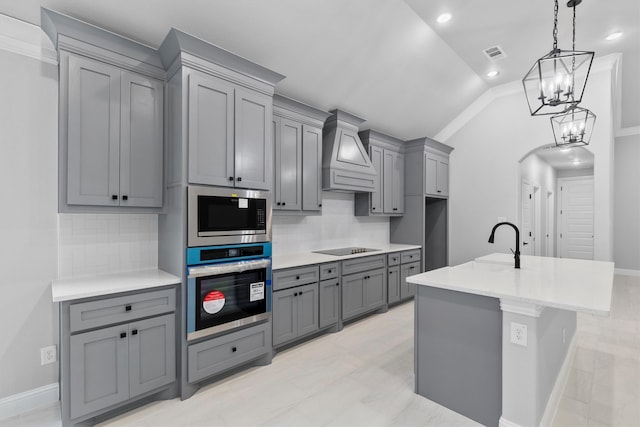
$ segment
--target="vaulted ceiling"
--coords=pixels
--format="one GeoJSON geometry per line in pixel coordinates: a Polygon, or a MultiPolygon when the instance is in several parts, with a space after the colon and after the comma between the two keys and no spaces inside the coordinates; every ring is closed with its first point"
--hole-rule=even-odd
{"type": "MultiPolygon", "coordinates": [[[[121,0],[99,1],[67,0],[23,0],[0,3],[0,13],[39,25],[41,5],[158,48],[171,26],[175,27],[287,76],[276,88],[277,92],[325,110],[340,108],[367,119],[362,128],[371,128],[404,139],[435,135],[489,87],[521,79],[535,60],[550,51],[553,10],[553,1],[491,0],[206,0],[121,0]],[[495,45],[502,47],[508,55],[494,64],[481,51],[495,45]],[[446,25],[436,23],[436,16],[445,11],[454,15],[446,25]],[[485,74],[493,66],[501,73],[491,80],[485,74]]],[[[622,127],[640,126],[640,3],[636,0],[585,0],[578,8],[577,49],[596,50],[596,56],[614,52],[623,52],[622,86],[622,127]],[[605,42],[604,37],[615,29],[625,31],[617,42],[605,42]]],[[[561,2],[560,47],[569,49],[571,17],[565,5],[561,2]]]]}

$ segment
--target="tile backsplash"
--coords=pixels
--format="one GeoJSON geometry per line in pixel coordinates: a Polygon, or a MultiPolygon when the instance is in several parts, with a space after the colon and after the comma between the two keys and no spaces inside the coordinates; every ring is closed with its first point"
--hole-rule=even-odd
{"type": "Polygon", "coordinates": [[[59,279],[97,274],[122,272],[157,268],[158,238],[158,217],[154,214],[58,214],[58,247],[58,263],[59,279]]]}
{"type": "Polygon", "coordinates": [[[273,215],[272,220],[272,236],[273,250],[275,254],[284,254],[299,251],[306,251],[336,248],[350,246],[374,246],[389,243],[389,217],[354,217],[354,193],[323,192],[322,215],[311,216],[273,215]]]}

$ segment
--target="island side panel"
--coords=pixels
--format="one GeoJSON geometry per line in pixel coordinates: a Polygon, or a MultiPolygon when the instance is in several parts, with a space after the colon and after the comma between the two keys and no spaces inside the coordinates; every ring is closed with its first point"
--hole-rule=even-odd
{"type": "Polygon", "coordinates": [[[415,327],[416,351],[415,367],[416,373],[416,393],[421,395],[487,426],[497,426],[501,415],[502,407],[502,315],[498,299],[424,286],[417,286],[416,303],[416,323],[415,327]]]}

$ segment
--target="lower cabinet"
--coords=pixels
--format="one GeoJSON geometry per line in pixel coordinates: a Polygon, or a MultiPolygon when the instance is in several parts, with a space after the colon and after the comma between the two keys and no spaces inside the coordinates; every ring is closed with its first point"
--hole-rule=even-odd
{"type": "Polygon", "coordinates": [[[400,299],[402,300],[410,298],[415,295],[415,285],[406,282],[407,277],[416,274],[420,273],[420,262],[415,262],[413,263],[405,264],[401,265],[400,292],[400,299]]]}
{"type": "Polygon", "coordinates": [[[71,377],[71,418],[78,417],[129,399],[173,382],[176,378],[175,363],[175,314],[171,314],[101,329],[70,336],[70,364],[78,374],[71,377]]]}
{"type": "Polygon", "coordinates": [[[133,399],[165,388],[176,381],[176,290],[173,288],[117,295],[80,301],[63,302],[61,306],[61,399],[63,425],[74,424],[102,414],[127,403],[133,399]]]}
{"type": "Polygon", "coordinates": [[[365,257],[342,261],[342,319],[347,320],[376,309],[384,307],[387,303],[387,277],[385,255],[365,257]],[[351,274],[344,274],[346,272],[351,274]]]}
{"type": "Polygon", "coordinates": [[[321,281],[319,285],[319,327],[322,328],[334,325],[339,322],[340,314],[340,282],[338,278],[321,281]]]}
{"type": "Polygon", "coordinates": [[[314,332],[319,329],[319,320],[318,307],[319,309],[318,283],[314,283],[278,291],[273,293],[273,345],[275,346],[292,340],[314,332]]]}
{"type": "Polygon", "coordinates": [[[188,382],[193,383],[203,379],[223,372],[234,367],[253,360],[271,352],[270,330],[272,325],[269,321],[258,325],[227,334],[216,338],[189,345],[188,350],[188,382]]]}
{"type": "Polygon", "coordinates": [[[388,304],[394,303],[400,301],[400,266],[393,266],[388,268],[388,304]]]}

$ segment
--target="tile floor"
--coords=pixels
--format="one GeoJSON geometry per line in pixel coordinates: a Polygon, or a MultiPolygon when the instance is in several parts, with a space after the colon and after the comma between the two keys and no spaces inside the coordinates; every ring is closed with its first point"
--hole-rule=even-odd
{"type": "MultiPolygon", "coordinates": [[[[341,333],[324,335],[304,344],[277,354],[270,366],[249,369],[218,383],[203,388],[187,401],[173,400],[153,403],[106,422],[102,426],[396,426],[478,426],[474,422],[413,393],[413,303],[406,303],[392,309],[384,315],[375,315],[348,326],[341,333]]],[[[608,318],[579,315],[577,348],[568,382],[554,422],[554,427],[601,426],[640,426],[640,277],[615,276],[612,315],[608,318]]],[[[60,413],[55,406],[0,422],[4,427],[43,426],[60,426],[60,413]]]]}

